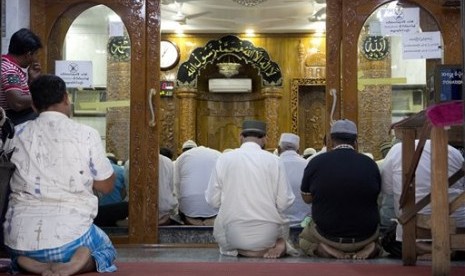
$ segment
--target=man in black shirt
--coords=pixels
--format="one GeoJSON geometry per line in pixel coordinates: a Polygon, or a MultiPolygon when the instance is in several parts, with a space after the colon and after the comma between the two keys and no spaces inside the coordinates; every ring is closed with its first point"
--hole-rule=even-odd
{"type": "Polygon", "coordinates": [[[302,196],[305,202],[312,203],[312,220],[304,229],[300,235],[299,245],[307,255],[324,257],[364,259],[378,256],[381,250],[378,244],[379,228],[379,215],[377,201],[381,185],[380,173],[377,164],[369,157],[356,151],[357,131],[356,125],[351,120],[339,120],[334,123],[331,129],[332,150],[318,156],[311,160],[305,169],[301,187],[302,196]]]}

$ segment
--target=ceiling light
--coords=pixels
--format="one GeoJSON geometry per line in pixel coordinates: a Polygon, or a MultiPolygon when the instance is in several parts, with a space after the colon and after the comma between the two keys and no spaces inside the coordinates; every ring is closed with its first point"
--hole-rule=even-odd
{"type": "Polygon", "coordinates": [[[255,32],[254,29],[246,29],[245,34],[248,36],[254,36],[255,32]]]}
{"type": "Polygon", "coordinates": [[[252,7],[257,5],[261,3],[267,1],[265,0],[232,0],[235,2],[241,5],[248,7],[252,7]]]}

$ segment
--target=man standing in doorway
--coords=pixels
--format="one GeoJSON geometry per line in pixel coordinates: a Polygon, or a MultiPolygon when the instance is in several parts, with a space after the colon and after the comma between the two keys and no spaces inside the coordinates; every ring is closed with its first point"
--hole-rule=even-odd
{"type": "Polygon", "coordinates": [[[28,29],[23,28],[13,34],[11,38],[8,50],[8,54],[2,55],[1,64],[1,78],[0,105],[6,112],[8,118],[16,125],[26,121],[37,117],[37,113],[32,108],[32,99],[29,90],[29,84],[41,74],[41,67],[38,61],[38,50],[43,47],[39,37],[28,29]]]}

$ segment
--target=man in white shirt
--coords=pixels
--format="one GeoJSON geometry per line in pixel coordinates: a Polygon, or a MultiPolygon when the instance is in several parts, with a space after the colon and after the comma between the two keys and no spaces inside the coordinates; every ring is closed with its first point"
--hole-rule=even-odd
{"type": "MultiPolygon", "coordinates": [[[[387,195],[393,195],[394,212],[398,218],[401,214],[399,202],[402,192],[402,143],[397,143],[390,149],[385,158],[381,169],[382,185],[382,192],[387,195]]],[[[416,201],[420,200],[431,192],[431,140],[426,140],[425,145],[418,164],[415,174],[415,180],[416,190],[415,188],[416,201]]],[[[460,151],[448,145],[448,176],[450,176],[462,168],[464,160],[460,151]]],[[[401,248],[402,236],[402,226],[399,224],[396,229],[396,245],[390,244],[383,242],[383,246],[385,250],[393,255],[397,255],[402,252],[401,248]]],[[[460,194],[465,188],[465,178],[462,178],[449,188],[449,200],[452,200],[460,194]]],[[[454,212],[451,216],[455,218],[457,227],[465,228],[465,207],[461,207],[454,212]]],[[[422,214],[431,214],[431,208],[429,204],[418,213],[422,214]]],[[[423,251],[429,251],[428,247],[422,246],[423,251]]],[[[414,143],[418,145],[418,139],[414,143]]]]}
{"type": "MultiPolygon", "coordinates": [[[[278,147],[280,161],[285,168],[288,181],[292,188],[294,195],[300,195],[300,191],[302,179],[305,168],[308,164],[307,160],[302,157],[298,154],[300,140],[299,136],[292,133],[282,133],[278,147]]],[[[301,196],[297,196],[292,206],[287,209],[284,213],[288,216],[291,225],[299,225],[304,220],[306,216],[311,216],[311,205],[304,202],[301,196]]]]}
{"type": "Polygon", "coordinates": [[[176,159],[174,170],[174,182],[175,190],[179,203],[179,214],[185,223],[191,225],[213,225],[214,220],[219,210],[211,206],[207,203],[204,194],[208,184],[212,171],[221,152],[213,149],[202,146],[194,146],[184,152],[176,159]]]}
{"type": "Polygon", "coordinates": [[[240,255],[250,257],[277,258],[284,256],[286,252],[291,253],[292,247],[286,241],[289,234],[288,218],[282,213],[294,203],[295,197],[287,181],[284,166],[279,162],[279,158],[271,153],[263,150],[266,142],[266,124],[260,121],[247,120],[243,122],[243,127],[240,138],[241,142],[241,147],[225,153],[218,159],[207,189],[205,196],[210,205],[220,209],[214,225],[214,236],[219,246],[221,254],[233,256],[240,255]]]}
{"type": "Polygon", "coordinates": [[[174,190],[174,166],[172,160],[165,156],[159,154],[159,225],[166,225],[171,224],[170,217],[176,215],[176,211],[178,203],[174,190]]]}
{"type": "MultiPolygon", "coordinates": [[[[171,218],[175,217],[177,214],[178,201],[177,200],[174,189],[174,165],[171,159],[167,157],[162,154],[159,154],[159,172],[158,183],[159,187],[158,200],[159,204],[158,215],[158,226],[173,224],[171,218]]],[[[128,159],[124,166],[125,176],[125,180],[127,191],[126,201],[129,201],[129,169],[130,163],[128,159]]],[[[123,222],[120,221],[118,225],[122,226],[127,226],[128,221],[127,219],[123,222]]]]}
{"type": "Polygon", "coordinates": [[[46,275],[71,275],[94,271],[103,272],[111,272],[116,270],[114,263],[116,252],[108,237],[103,231],[92,223],[97,213],[98,201],[94,191],[108,193],[113,189],[114,175],[113,169],[105,154],[99,133],[94,129],[76,122],[69,118],[71,109],[65,83],[61,78],[51,75],[42,75],[31,83],[30,88],[34,108],[39,112],[39,117],[16,126],[16,136],[6,142],[5,149],[16,149],[11,160],[17,167],[10,181],[11,192],[4,225],[5,244],[10,252],[13,271],[17,270],[18,266],[30,273],[46,275]]]}

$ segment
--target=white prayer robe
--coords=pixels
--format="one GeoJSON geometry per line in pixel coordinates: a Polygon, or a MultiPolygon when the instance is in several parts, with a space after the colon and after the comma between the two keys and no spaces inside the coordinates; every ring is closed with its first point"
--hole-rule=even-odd
{"type": "Polygon", "coordinates": [[[162,217],[166,215],[173,215],[176,213],[176,209],[178,205],[177,199],[174,192],[174,179],[173,175],[174,171],[174,166],[172,160],[165,156],[159,154],[159,217],[162,217]]]}
{"type": "Polygon", "coordinates": [[[174,171],[174,179],[175,191],[178,197],[179,205],[179,211],[189,217],[211,217],[216,216],[218,212],[217,208],[214,208],[207,203],[205,199],[205,192],[213,169],[218,158],[221,154],[219,151],[209,148],[203,146],[199,146],[184,152],[180,155],[176,161],[174,171]]]}
{"type": "Polygon", "coordinates": [[[289,227],[288,219],[283,213],[294,201],[295,197],[287,180],[285,170],[278,157],[266,151],[261,149],[259,145],[253,142],[245,142],[239,148],[223,154],[218,160],[212,174],[205,196],[209,204],[220,209],[214,225],[214,236],[219,245],[221,253],[227,255],[237,255],[237,249],[257,251],[266,249],[274,246],[278,238],[288,239],[289,227]]]}
{"type": "Polygon", "coordinates": [[[301,185],[304,171],[308,163],[307,160],[302,157],[295,151],[291,150],[287,150],[280,154],[280,162],[284,165],[288,181],[296,198],[292,206],[288,208],[285,212],[289,219],[291,225],[300,225],[301,221],[305,219],[306,216],[311,216],[311,205],[304,202],[301,195],[301,185]]]}

